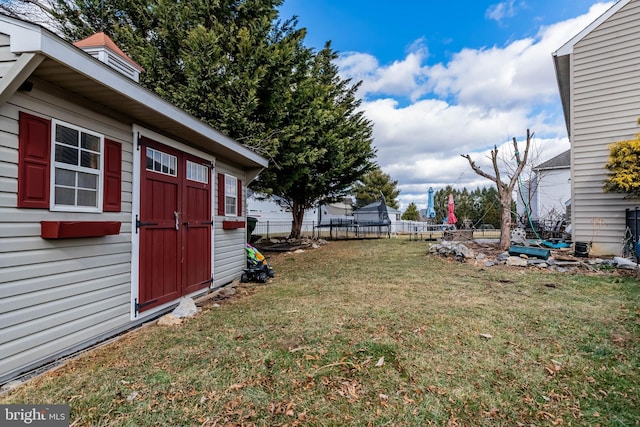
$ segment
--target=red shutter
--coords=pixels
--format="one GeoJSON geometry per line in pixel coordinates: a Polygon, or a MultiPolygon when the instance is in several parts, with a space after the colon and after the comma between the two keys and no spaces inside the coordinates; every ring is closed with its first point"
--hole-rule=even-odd
{"type": "Polygon", "coordinates": [[[243,210],[242,196],[243,192],[242,182],[239,178],[237,181],[237,214],[239,217],[242,216],[243,210]]]}
{"type": "Polygon", "coordinates": [[[122,154],[122,147],[120,143],[105,139],[104,146],[104,184],[103,207],[103,211],[108,212],[121,212],[121,176],[122,154]]]}
{"type": "Polygon", "coordinates": [[[218,175],[218,187],[217,191],[218,199],[218,215],[223,216],[225,215],[225,178],[224,174],[220,173],[218,175]]]}
{"type": "Polygon", "coordinates": [[[18,208],[33,208],[48,209],[50,196],[50,158],[51,136],[51,124],[50,120],[20,112],[19,117],[19,136],[18,191],[18,208]]]}

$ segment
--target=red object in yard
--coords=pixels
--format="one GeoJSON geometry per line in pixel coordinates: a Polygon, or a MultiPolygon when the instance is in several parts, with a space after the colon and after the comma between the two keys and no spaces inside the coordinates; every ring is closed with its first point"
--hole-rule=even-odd
{"type": "Polygon", "coordinates": [[[455,208],[453,196],[452,194],[449,194],[448,207],[448,212],[447,223],[450,224],[455,224],[457,221],[457,219],[454,212],[454,208],[455,208]]]}

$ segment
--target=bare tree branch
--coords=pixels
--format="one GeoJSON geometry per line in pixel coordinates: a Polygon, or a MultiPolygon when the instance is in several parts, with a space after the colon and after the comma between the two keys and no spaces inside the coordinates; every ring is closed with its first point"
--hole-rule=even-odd
{"type": "Polygon", "coordinates": [[[491,161],[494,172],[493,176],[483,171],[471,158],[468,154],[461,154],[461,156],[467,159],[471,167],[475,173],[495,183],[498,191],[501,207],[501,225],[500,246],[504,249],[509,249],[510,241],[512,192],[526,164],[533,135],[528,128],[527,131],[526,144],[523,157],[519,151],[517,141],[515,137],[513,139],[513,145],[515,154],[516,166],[514,173],[511,176],[508,183],[502,181],[500,171],[497,145],[491,151],[491,161]]]}

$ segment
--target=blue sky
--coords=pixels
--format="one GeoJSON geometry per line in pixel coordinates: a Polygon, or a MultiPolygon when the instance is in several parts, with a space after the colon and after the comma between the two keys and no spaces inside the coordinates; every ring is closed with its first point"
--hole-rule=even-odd
{"type": "Polygon", "coordinates": [[[449,185],[471,189],[492,184],[474,173],[460,154],[468,154],[487,171],[492,171],[487,156],[490,149],[496,144],[509,165],[512,137],[521,140],[529,127],[536,134],[535,145],[531,152],[534,163],[540,163],[569,148],[551,54],[607,10],[613,3],[588,0],[517,0],[503,1],[460,0],[455,2],[424,0],[401,0],[396,2],[369,0],[285,0],[280,9],[281,18],[299,17],[299,26],[307,29],[306,45],[320,50],[328,40],[341,56],[337,62],[342,76],[363,82],[359,94],[363,101],[362,108],[374,127],[374,144],[378,152],[377,161],[383,171],[399,182],[401,211],[412,201],[424,209],[429,186],[437,189],[449,185]]]}

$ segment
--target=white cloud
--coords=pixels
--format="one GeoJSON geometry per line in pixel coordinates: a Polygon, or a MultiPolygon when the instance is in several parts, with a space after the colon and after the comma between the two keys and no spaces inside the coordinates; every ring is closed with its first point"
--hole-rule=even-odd
{"type": "Polygon", "coordinates": [[[514,0],[508,0],[510,1],[503,2],[489,6],[485,14],[487,18],[500,22],[504,19],[515,16],[516,13],[515,2],[514,0]]]}
{"type": "MultiPolygon", "coordinates": [[[[480,49],[465,49],[453,55],[448,63],[428,64],[428,50],[423,40],[417,40],[403,59],[383,66],[371,55],[353,52],[342,55],[337,63],[343,76],[363,81],[360,94],[364,100],[362,107],[366,115],[374,124],[374,143],[378,150],[378,162],[383,171],[399,182],[401,204],[405,207],[408,203],[426,201],[427,187],[442,188],[448,184],[471,189],[492,184],[474,173],[460,154],[470,154],[479,165],[487,161],[488,152],[495,145],[501,146],[515,137],[522,139],[528,128],[537,133],[536,146],[539,163],[569,148],[560,104],[551,54],[604,12],[612,3],[597,3],[581,16],[541,28],[535,36],[512,41],[504,46],[496,46],[480,49]]],[[[491,10],[494,19],[513,13],[514,1],[508,1],[491,10]]]]}
{"type": "Polygon", "coordinates": [[[355,81],[363,81],[360,90],[360,95],[364,97],[368,94],[382,94],[392,96],[407,97],[414,101],[427,92],[422,83],[423,77],[427,68],[422,65],[427,55],[426,50],[414,42],[413,49],[402,61],[395,61],[387,66],[380,66],[376,58],[368,54],[353,52],[348,52],[340,56],[336,63],[344,76],[350,77],[355,81]]]}

